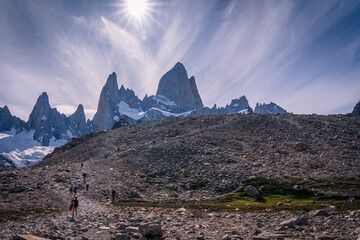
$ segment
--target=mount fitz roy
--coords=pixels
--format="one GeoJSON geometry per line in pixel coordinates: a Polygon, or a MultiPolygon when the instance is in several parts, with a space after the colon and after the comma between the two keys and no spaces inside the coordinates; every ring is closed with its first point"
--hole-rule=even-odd
{"type": "Polygon", "coordinates": [[[134,91],[123,86],[119,88],[116,73],[110,74],[100,94],[97,111],[92,121],[86,120],[83,106],[80,104],[74,114],[67,116],[58,112],[56,108],[51,108],[48,95],[44,92],[39,96],[27,122],[25,122],[16,116],[12,116],[9,109],[6,105],[0,109],[0,142],[0,168],[9,168],[29,166],[38,162],[55,147],[63,145],[74,137],[79,137],[87,133],[109,129],[113,128],[115,124],[121,121],[122,125],[124,121],[130,124],[146,121],[177,117],[239,113],[243,114],[254,113],[270,114],[287,113],[284,109],[274,103],[266,104],[257,104],[253,112],[245,96],[232,100],[230,104],[218,108],[215,104],[212,108],[204,107],[202,100],[197,88],[194,76],[189,77],[183,64],[179,62],[160,79],[156,95],[146,96],[141,101],[136,95],[134,91]],[[22,146],[13,146],[18,144],[22,146]]]}

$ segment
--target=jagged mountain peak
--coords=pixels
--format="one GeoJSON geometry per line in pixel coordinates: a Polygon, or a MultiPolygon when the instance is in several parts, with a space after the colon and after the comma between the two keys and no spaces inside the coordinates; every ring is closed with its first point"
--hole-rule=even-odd
{"type": "Polygon", "coordinates": [[[177,62],[174,66],[170,71],[172,70],[185,71],[186,72],[185,66],[180,62],[177,62]]]}
{"type": "Polygon", "coordinates": [[[0,110],[3,109],[2,110],[10,112],[10,111],[7,105],[6,104],[3,108],[0,108],[0,110]]]}
{"type": "Polygon", "coordinates": [[[42,95],[41,93],[40,97],[45,98],[49,99],[48,98],[48,96],[47,92],[42,92],[42,95]]]}
{"type": "Polygon", "coordinates": [[[109,93],[110,95],[115,96],[118,90],[117,77],[116,73],[114,71],[113,73],[109,75],[106,83],[103,88],[103,91],[105,91],[109,93]]]}
{"type": "Polygon", "coordinates": [[[162,76],[159,83],[156,95],[161,95],[176,103],[181,110],[185,111],[198,108],[203,106],[202,101],[198,92],[195,81],[195,78],[193,77],[189,79],[186,69],[182,63],[178,62],[172,69],[162,76]]]}
{"type": "Polygon", "coordinates": [[[49,102],[49,98],[47,93],[46,92],[42,92],[39,96],[37,100],[36,104],[38,104],[46,106],[50,106],[49,102]]]}
{"type": "Polygon", "coordinates": [[[3,108],[0,108],[0,111],[2,115],[10,115],[11,117],[11,114],[9,109],[6,104],[3,108]]]}
{"type": "Polygon", "coordinates": [[[6,104],[3,108],[0,108],[0,132],[9,131],[13,128],[17,129],[16,130],[16,132],[20,132],[23,130],[25,123],[21,119],[16,117],[17,116],[12,116],[10,111],[6,104]]]}
{"type": "Polygon", "coordinates": [[[250,107],[247,99],[244,95],[236,99],[232,99],[231,103],[224,108],[227,110],[227,113],[242,113],[243,110],[247,110],[247,112],[245,113],[252,112],[252,110],[250,107]]]}
{"type": "Polygon", "coordinates": [[[254,108],[254,113],[261,114],[282,114],[287,113],[287,111],[278,105],[273,102],[268,103],[270,104],[262,103],[264,104],[258,103],[257,102],[255,109],[254,108]]]}
{"type": "Polygon", "coordinates": [[[82,104],[79,104],[76,110],[72,115],[75,115],[84,114],[84,108],[82,104]]]}

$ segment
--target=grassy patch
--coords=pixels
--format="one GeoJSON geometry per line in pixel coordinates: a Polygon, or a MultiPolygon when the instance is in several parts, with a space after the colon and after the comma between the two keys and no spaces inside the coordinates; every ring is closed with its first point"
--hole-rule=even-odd
{"type": "Polygon", "coordinates": [[[239,198],[234,198],[230,200],[224,200],[194,201],[163,202],[147,201],[123,201],[114,203],[115,206],[122,207],[151,207],[177,209],[183,207],[187,209],[205,210],[228,211],[260,212],[266,211],[271,212],[288,211],[292,212],[303,211],[308,211],[326,208],[325,204],[331,204],[342,210],[350,210],[359,209],[360,203],[358,202],[351,203],[343,200],[333,201],[313,201],[310,199],[295,199],[290,196],[278,195],[273,195],[264,197],[265,201],[263,202],[259,202],[252,198],[245,197],[239,198]],[[280,201],[284,204],[280,206],[277,205],[280,201]]]}
{"type": "Polygon", "coordinates": [[[0,210],[0,224],[1,222],[14,221],[23,221],[30,218],[31,219],[43,216],[54,215],[52,214],[57,214],[61,211],[60,210],[52,211],[51,212],[46,210],[40,209],[35,209],[31,210],[0,210]]]}
{"type": "MultiPolygon", "coordinates": [[[[316,190],[330,189],[334,190],[355,189],[360,189],[360,180],[353,178],[342,178],[308,179],[304,180],[298,179],[291,179],[288,181],[282,181],[260,177],[255,177],[245,181],[243,186],[238,192],[223,196],[215,200],[197,201],[160,202],[142,201],[129,201],[116,203],[117,206],[150,207],[171,208],[175,209],[182,207],[190,209],[230,211],[262,212],[265,211],[289,211],[293,212],[300,211],[307,211],[324,208],[331,204],[342,210],[352,210],[360,208],[360,204],[359,200],[352,202],[347,201],[348,197],[340,195],[329,195],[319,194],[316,190]],[[244,192],[244,187],[251,185],[259,189],[261,195],[256,198],[249,198],[244,192]]],[[[191,183],[191,189],[197,189],[205,187],[208,183],[207,181],[200,180],[191,183]]]]}
{"type": "Polygon", "coordinates": [[[294,188],[297,182],[296,180],[285,182],[287,181],[280,181],[272,179],[267,179],[263,177],[256,177],[247,180],[244,182],[244,186],[243,190],[246,186],[251,185],[259,189],[261,194],[261,195],[265,196],[270,195],[291,195],[293,199],[294,198],[305,199],[315,196],[315,192],[310,190],[304,189],[298,189],[294,188]]]}

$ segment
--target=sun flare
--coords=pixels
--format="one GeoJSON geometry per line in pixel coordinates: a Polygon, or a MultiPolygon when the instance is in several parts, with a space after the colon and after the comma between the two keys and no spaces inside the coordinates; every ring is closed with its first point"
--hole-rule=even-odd
{"type": "Polygon", "coordinates": [[[143,16],[146,12],[148,8],[148,1],[146,0],[126,0],[125,3],[126,10],[134,17],[138,18],[143,16]]]}

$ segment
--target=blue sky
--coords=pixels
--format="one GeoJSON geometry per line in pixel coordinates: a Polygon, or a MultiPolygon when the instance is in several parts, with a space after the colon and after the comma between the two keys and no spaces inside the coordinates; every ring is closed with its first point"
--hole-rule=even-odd
{"type": "Polygon", "coordinates": [[[72,113],[80,103],[85,106],[87,117],[91,119],[96,109],[101,89],[110,73],[114,71],[118,74],[118,84],[133,89],[139,97],[155,94],[161,76],[179,61],[184,64],[190,76],[194,75],[205,106],[224,106],[233,99],[245,95],[253,108],[257,102],[263,103],[273,101],[291,112],[312,114],[348,113],[360,99],[360,1],[306,0],[287,1],[283,0],[239,0],[235,1],[223,0],[176,0],[170,1],[148,0],[148,11],[140,19],[132,17],[125,7],[126,2],[118,0],[97,1],[75,0],[0,0],[0,106],[8,105],[12,113],[26,121],[38,96],[44,91],[48,93],[51,105],[67,115],[72,113]]]}

